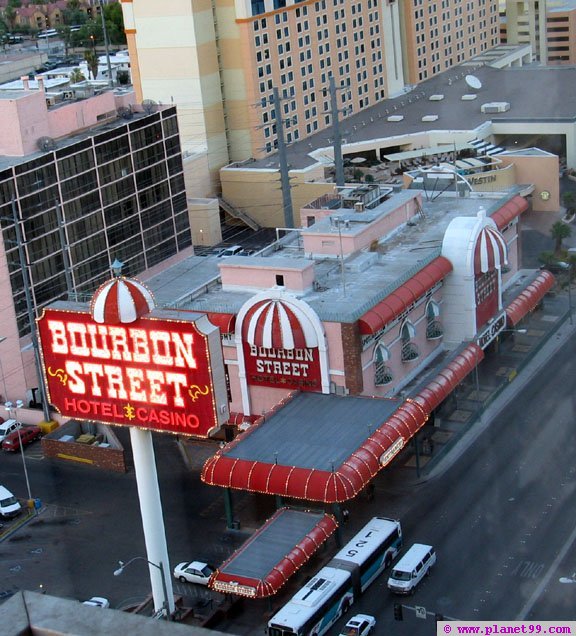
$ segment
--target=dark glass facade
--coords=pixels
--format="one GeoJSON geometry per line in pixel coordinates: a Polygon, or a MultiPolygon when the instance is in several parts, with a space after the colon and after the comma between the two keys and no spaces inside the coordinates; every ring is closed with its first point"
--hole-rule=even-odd
{"type": "Polygon", "coordinates": [[[89,137],[55,150],[0,171],[0,221],[20,334],[25,335],[29,330],[20,263],[13,220],[13,204],[20,220],[31,281],[32,298],[37,310],[57,299],[67,297],[68,293],[92,293],[98,285],[110,277],[110,265],[116,258],[124,263],[123,274],[135,275],[189,247],[192,243],[188,217],[180,146],[175,108],[169,108],[152,114],[139,116],[106,129],[94,129],[89,137]],[[67,289],[65,270],[65,250],[68,254],[73,290],[67,289]],[[59,207],[63,227],[59,228],[59,207]]]}

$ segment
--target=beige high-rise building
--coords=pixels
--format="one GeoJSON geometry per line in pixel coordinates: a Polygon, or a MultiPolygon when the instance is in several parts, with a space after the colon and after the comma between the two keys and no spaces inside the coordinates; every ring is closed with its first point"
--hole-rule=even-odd
{"type": "Polygon", "coordinates": [[[506,0],[504,18],[501,23],[501,37],[503,41],[512,44],[531,44],[535,56],[543,65],[558,64],[576,64],[576,0],[506,0]]]}
{"type": "MultiPolygon", "coordinates": [[[[286,0],[172,0],[164,4],[153,0],[121,0],[138,98],[177,104],[184,153],[199,159],[204,152],[208,161],[197,160],[194,170],[188,172],[188,183],[207,169],[216,185],[218,168],[231,162],[263,157],[277,149],[277,115],[283,118],[286,143],[305,138],[332,125],[329,77],[335,77],[337,105],[341,119],[402,92],[407,84],[417,84],[499,43],[498,0],[286,0]],[[280,113],[274,112],[273,87],[280,90],[280,113]]],[[[204,190],[194,196],[208,196],[204,190]]]]}

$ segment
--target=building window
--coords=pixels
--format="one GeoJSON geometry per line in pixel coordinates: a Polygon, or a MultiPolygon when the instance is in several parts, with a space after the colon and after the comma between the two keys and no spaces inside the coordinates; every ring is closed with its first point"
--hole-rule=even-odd
{"type": "Polygon", "coordinates": [[[279,286],[284,286],[284,277],[285,276],[278,274],[275,275],[276,285],[279,286]]]}
{"type": "Polygon", "coordinates": [[[426,307],[426,319],[427,323],[426,332],[426,339],[432,340],[442,338],[443,334],[443,329],[441,321],[439,320],[440,312],[440,307],[435,301],[431,300],[426,307]]]}
{"type": "Polygon", "coordinates": [[[401,360],[404,362],[413,361],[419,357],[419,351],[417,345],[412,341],[415,337],[416,333],[414,325],[409,321],[405,321],[402,325],[400,334],[401,336],[401,360]]]}
{"type": "Polygon", "coordinates": [[[393,377],[391,369],[387,364],[390,358],[389,352],[386,346],[380,343],[375,348],[374,356],[373,360],[375,369],[375,386],[381,386],[389,384],[393,381],[393,377]]]}

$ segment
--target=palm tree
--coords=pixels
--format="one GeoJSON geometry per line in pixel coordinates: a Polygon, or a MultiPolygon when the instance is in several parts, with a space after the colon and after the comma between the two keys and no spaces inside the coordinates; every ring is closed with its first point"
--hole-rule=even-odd
{"type": "Polygon", "coordinates": [[[69,79],[70,77],[70,83],[73,84],[78,83],[84,81],[86,79],[82,72],[80,68],[74,68],[70,74],[69,79]]]}
{"type": "Polygon", "coordinates": [[[571,216],[574,212],[574,208],[576,208],[576,192],[570,191],[566,191],[562,196],[562,202],[564,206],[567,210],[568,215],[571,216]]]}
{"type": "Polygon", "coordinates": [[[92,75],[92,79],[95,80],[97,76],[98,72],[98,57],[94,50],[86,50],[84,53],[84,58],[92,75]]]}
{"type": "Polygon", "coordinates": [[[554,252],[557,256],[561,253],[562,249],[562,240],[571,236],[571,228],[566,224],[560,221],[556,221],[552,226],[550,230],[551,236],[555,241],[555,247],[554,252]]]}

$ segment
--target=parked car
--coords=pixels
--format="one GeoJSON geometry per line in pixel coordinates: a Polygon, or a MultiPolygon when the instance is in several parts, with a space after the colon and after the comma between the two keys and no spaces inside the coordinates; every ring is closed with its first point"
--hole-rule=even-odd
{"type": "Polygon", "coordinates": [[[16,429],[7,435],[2,442],[2,449],[6,451],[16,451],[20,449],[20,442],[24,448],[25,447],[34,441],[40,438],[42,434],[41,429],[37,426],[23,426],[16,429]]]}
{"type": "Polygon", "coordinates": [[[243,247],[239,245],[234,245],[229,247],[222,249],[218,255],[219,258],[226,258],[237,255],[245,255],[243,247]]]}
{"type": "Polygon", "coordinates": [[[189,582],[203,585],[207,585],[210,577],[214,571],[213,567],[203,562],[195,561],[190,562],[183,562],[175,566],[173,573],[174,577],[182,582],[189,582]]]}
{"type": "Polygon", "coordinates": [[[21,423],[13,419],[10,419],[5,421],[0,424],[0,443],[2,443],[7,436],[18,428],[21,427],[21,423]]]}
{"type": "Polygon", "coordinates": [[[17,516],[21,510],[21,505],[16,497],[6,488],[0,485],[0,516],[8,518],[17,516]]]}
{"type": "Polygon", "coordinates": [[[103,597],[94,596],[89,599],[82,602],[82,604],[95,607],[104,608],[109,608],[110,604],[109,600],[103,597]]]}
{"type": "Polygon", "coordinates": [[[376,624],[376,620],[373,616],[362,614],[358,614],[349,619],[340,635],[341,636],[366,636],[372,633],[376,624]]]}

